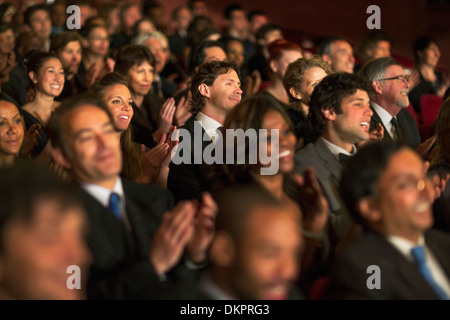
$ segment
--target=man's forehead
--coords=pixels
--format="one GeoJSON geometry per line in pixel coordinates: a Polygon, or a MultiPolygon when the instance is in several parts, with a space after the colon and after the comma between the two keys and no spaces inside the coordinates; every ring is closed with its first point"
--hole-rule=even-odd
{"type": "Polygon", "coordinates": [[[66,113],[63,117],[63,124],[70,125],[71,127],[83,125],[86,126],[90,126],[87,124],[97,123],[97,124],[105,122],[110,121],[110,119],[106,111],[99,107],[95,105],[90,104],[86,104],[78,107],[66,113]]]}
{"type": "Polygon", "coordinates": [[[344,50],[348,50],[347,49],[351,51],[352,49],[351,45],[346,41],[344,40],[338,40],[332,43],[332,51],[344,50]]]}
{"type": "Polygon", "coordinates": [[[391,77],[392,76],[405,75],[405,73],[403,69],[400,65],[391,65],[386,69],[385,78],[391,77]]]}

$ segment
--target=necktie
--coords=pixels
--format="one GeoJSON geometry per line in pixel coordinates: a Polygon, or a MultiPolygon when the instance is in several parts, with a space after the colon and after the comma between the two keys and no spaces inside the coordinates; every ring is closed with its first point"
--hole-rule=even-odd
{"type": "Polygon", "coordinates": [[[115,194],[114,192],[110,195],[108,208],[112,211],[117,219],[122,220],[122,218],[120,214],[120,197],[116,192],[115,194]]]}
{"type": "Polygon", "coordinates": [[[211,138],[212,141],[215,142],[221,133],[222,127],[223,126],[219,126],[214,132],[214,134],[211,138]]]}
{"type": "Polygon", "coordinates": [[[352,156],[343,153],[339,153],[338,158],[339,156],[339,163],[343,166],[345,166],[347,162],[350,158],[352,156]]]}
{"type": "Polygon", "coordinates": [[[397,140],[399,141],[403,141],[404,137],[403,136],[402,129],[401,129],[397,120],[394,116],[391,120],[391,124],[392,124],[395,130],[395,132],[397,136],[397,140]]]}
{"type": "Polygon", "coordinates": [[[442,300],[449,300],[449,297],[434,279],[429,268],[427,264],[426,265],[425,251],[423,246],[417,246],[411,249],[411,253],[420,271],[426,280],[442,300]]]}

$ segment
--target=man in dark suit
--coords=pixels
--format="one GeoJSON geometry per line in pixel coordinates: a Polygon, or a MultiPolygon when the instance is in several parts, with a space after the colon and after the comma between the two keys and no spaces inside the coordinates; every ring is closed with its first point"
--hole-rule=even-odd
{"type": "Polygon", "coordinates": [[[208,174],[212,172],[213,166],[204,162],[204,150],[218,135],[217,131],[222,125],[229,111],[240,102],[242,91],[240,87],[239,70],[235,64],[223,61],[212,61],[202,64],[192,81],[191,88],[192,97],[191,102],[191,111],[193,115],[180,129],[180,141],[177,152],[170,165],[168,180],[168,189],[172,191],[176,201],[187,199],[199,199],[202,193],[206,190],[208,174]]]}
{"type": "Polygon", "coordinates": [[[362,225],[364,229],[344,247],[334,262],[326,297],[334,299],[386,299],[393,300],[404,299],[408,300],[425,299],[447,299],[450,295],[450,236],[430,228],[433,224],[432,203],[439,193],[433,186],[427,174],[427,167],[419,156],[409,146],[380,143],[375,143],[362,148],[349,162],[343,173],[340,189],[340,193],[354,220],[362,225]]]}
{"type": "Polygon", "coordinates": [[[139,185],[121,178],[119,174],[122,168],[122,158],[119,135],[115,130],[111,116],[102,101],[94,96],[76,96],[64,101],[52,116],[48,126],[48,131],[53,147],[53,156],[57,164],[68,170],[70,174],[80,185],[84,192],[84,201],[90,224],[88,243],[94,257],[94,262],[90,270],[87,287],[88,299],[143,299],[152,298],[176,276],[181,276],[181,281],[188,278],[192,272],[179,263],[185,251],[186,261],[193,263],[203,263],[206,259],[206,250],[212,238],[212,226],[215,215],[215,204],[210,197],[204,196],[201,207],[189,201],[181,203],[173,208],[173,199],[170,193],[151,185],[139,185]],[[194,227],[194,216],[197,221],[194,227]]]}
{"type": "Polygon", "coordinates": [[[338,185],[341,178],[341,173],[343,166],[343,158],[354,155],[357,150],[355,145],[369,139],[369,125],[372,112],[369,106],[369,98],[368,93],[371,89],[370,84],[356,75],[347,73],[334,73],[326,77],[316,86],[311,97],[309,115],[312,127],[316,130],[315,134],[317,138],[314,143],[309,144],[295,155],[296,171],[302,174],[306,167],[314,167],[317,178],[322,187],[331,211],[330,221],[339,238],[343,238],[349,232],[352,222],[345,207],[342,203],[338,191],[338,185]]]}
{"type": "Polygon", "coordinates": [[[417,148],[421,142],[419,132],[413,116],[410,112],[405,109],[409,106],[408,94],[410,87],[409,83],[402,66],[391,57],[385,57],[372,60],[362,67],[359,74],[372,83],[374,90],[371,96],[372,101],[371,106],[373,113],[370,125],[370,131],[376,128],[381,124],[384,129],[384,134],[383,141],[390,142],[400,142],[405,143],[413,148],[417,148]]]}

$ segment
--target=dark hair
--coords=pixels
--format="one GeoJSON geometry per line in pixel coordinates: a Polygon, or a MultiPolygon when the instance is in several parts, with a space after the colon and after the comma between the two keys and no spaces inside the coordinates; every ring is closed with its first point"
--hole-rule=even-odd
{"type": "Polygon", "coordinates": [[[367,55],[367,50],[370,49],[375,49],[378,43],[382,41],[387,41],[392,47],[392,41],[390,37],[388,35],[381,31],[372,31],[370,32],[365,34],[361,40],[356,47],[356,51],[357,55],[362,61],[366,61],[372,58],[367,55]]]}
{"type": "Polygon", "coordinates": [[[326,76],[315,88],[311,96],[309,106],[310,108],[308,118],[312,127],[315,131],[314,135],[317,139],[321,135],[326,126],[326,120],[323,115],[322,109],[329,110],[333,110],[338,114],[342,114],[342,99],[350,95],[355,94],[358,89],[365,91],[369,94],[373,91],[372,84],[358,75],[344,72],[338,72],[326,76]]]}
{"type": "Polygon", "coordinates": [[[78,41],[80,44],[80,49],[82,46],[82,41],[81,36],[77,33],[79,32],[71,31],[65,31],[57,34],[51,39],[50,52],[55,52],[53,53],[58,54],[71,42],[78,41]]]}
{"type": "Polygon", "coordinates": [[[415,40],[413,50],[414,48],[414,55],[415,63],[420,65],[421,61],[421,60],[419,56],[419,52],[421,52],[428,48],[431,44],[435,44],[438,46],[436,39],[430,36],[426,35],[420,37],[415,40]]]}
{"type": "Polygon", "coordinates": [[[223,12],[223,17],[227,20],[229,20],[231,18],[231,14],[235,11],[243,11],[243,6],[237,3],[233,3],[226,6],[223,12]]]}
{"type": "Polygon", "coordinates": [[[256,9],[254,10],[250,10],[247,14],[247,19],[250,23],[253,18],[254,17],[259,15],[262,16],[260,15],[265,16],[267,16],[267,13],[261,10],[256,9]]]}
{"type": "Polygon", "coordinates": [[[25,65],[27,70],[27,73],[33,72],[36,74],[38,74],[40,70],[46,61],[50,59],[59,59],[54,53],[44,52],[31,51],[24,60],[25,65]]]}
{"type": "Polygon", "coordinates": [[[367,226],[367,221],[361,215],[357,209],[357,206],[360,200],[367,196],[377,196],[378,192],[376,185],[383,172],[387,167],[392,156],[404,148],[410,148],[404,145],[382,142],[376,142],[367,145],[358,150],[356,154],[350,158],[343,170],[339,188],[340,195],[350,214],[354,221],[364,226],[367,226]]]}
{"type": "Polygon", "coordinates": [[[332,72],[331,66],[326,62],[318,55],[314,55],[311,59],[302,58],[298,59],[288,65],[283,81],[283,85],[289,97],[290,102],[294,102],[298,100],[292,96],[289,89],[293,88],[298,91],[299,91],[302,84],[304,80],[303,78],[306,71],[312,68],[317,67],[322,68],[327,74],[331,74],[332,72]]]}
{"type": "MultiPolygon", "coordinates": [[[[438,153],[440,155],[436,157],[436,160],[442,160],[446,162],[446,163],[450,163],[450,139],[448,138],[450,135],[450,99],[445,99],[441,107],[435,121],[435,124],[437,136],[436,145],[440,148],[438,153]]],[[[434,165],[434,158],[432,163],[434,165]]]]}
{"type": "Polygon", "coordinates": [[[155,25],[151,19],[147,17],[143,17],[134,24],[133,29],[133,35],[136,36],[138,35],[138,30],[141,23],[147,21],[151,23],[154,27],[156,31],[156,29],[155,25]]]}
{"type": "Polygon", "coordinates": [[[14,34],[14,28],[12,24],[10,23],[1,23],[0,26],[0,34],[1,34],[9,30],[11,30],[14,34]]]}
{"type": "Polygon", "coordinates": [[[19,164],[14,166],[0,169],[0,188],[2,191],[0,194],[0,224],[0,252],[5,251],[5,233],[8,227],[12,222],[17,221],[28,223],[33,219],[36,212],[36,205],[39,200],[44,199],[51,199],[58,202],[65,207],[81,207],[82,202],[79,189],[75,184],[64,182],[58,178],[44,167],[38,166],[21,165],[19,164]]]}
{"type": "MultiPolygon", "coordinates": [[[[246,99],[230,110],[224,122],[222,132],[225,133],[228,128],[233,130],[242,129],[245,133],[249,128],[257,131],[262,128],[264,118],[269,111],[274,111],[279,113],[289,126],[292,131],[294,131],[293,125],[287,113],[279,104],[272,103],[261,97],[257,96],[253,96],[246,99]]],[[[247,184],[255,180],[252,175],[256,169],[260,168],[260,164],[251,164],[249,159],[250,145],[250,139],[245,139],[244,145],[236,145],[235,141],[227,142],[227,137],[223,133],[223,152],[224,156],[230,152],[229,147],[233,147],[234,158],[231,164],[227,162],[217,167],[216,176],[218,181],[224,182],[225,185],[247,184]],[[245,161],[242,165],[238,163],[238,152],[245,154],[245,161]]]]}
{"type": "Polygon", "coordinates": [[[187,32],[186,42],[188,46],[194,47],[194,46],[202,41],[201,37],[201,33],[206,29],[210,29],[217,30],[213,21],[210,17],[202,15],[198,15],[200,16],[195,16],[189,25],[187,32]]]}
{"type": "Polygon", "coordinates": [[[266,35],[271,32],[276,30],[280,30],[282,33],[282,29],[278,24],[272,23],[268,23],[266,24],[265,24],[258,29],[255,35],[257,41],[260,40],[265,39],[266,35]]]}
{"type": "MultiPolygon", "coordinates": [[[[133,181],[137,179],[141,173],[141,168],[140,153],[136,145],[133,141],[133,137],[131,125],[129,125],[127,129],[120,134],[120,141],[122,152],[123,162],[121,175],[126,178],[133,181]]],[[[112,72],[107,74],[102,78],[94,83],[88,91],[93,94],[104,100],[105,90],[108,88],[115,85],[123,85],[128,87],[128,83],[123,76],[116,72],[112,72]]]]}
{"type": "Polygon", "coordinates": [[[66,155],[71,156],[65,140],[64,131],[62,125],[62,119],[67,113],[87,105],[92,105],[97,107],[103,111],[107,114],[112,124],[115,124],[110,113],[104,102],[98,97],[90,93],[82,93],[84,94],[79,94],[66,99],[61,102],[60,106],[53,111],[49,121],[46,128],[46,132],[51,142],[53,147],[57,148],[61,148],[66,154],[66,155]]]}
{"type": "Polygon", "coordinates": [[[275,197],[266,190],[255,185],[238,185],[231,187],[226,187],[215,195],[219,210],[215,225],[217,231],[225,232],[231,236],[234,241],[238,241],[245,234],[246,221],[250,213],[254,212],[255,208],[276,208],[280,209],[285,208],[282,203],[278,201],[275,197]]]}
{"type": "Polygon", "coordinates": [[[189,53],[189,69],[192,74],[195,70],[195,68],[199,66],[203,63],[206,56],[205,53],[205,49],[214,47],[218,47],[221,48],[225,53],[225,50],[221,43],[217,41],[211,41],[207,40],[209,41],[204,41],[193,47],[191,49],[189,53]]]}
{"type": "Polygon", "coordinates": [[[124,85],[128,88],[128,83],[124,77],[120,74],[116,72],[110,72],[97,81],[89,88],[89,92],[100,97],[101,98],[103,98],[105,90],[109,87],[115,85],[120,84],[124,85]]]}
{"type": "Polygon", "coordinates": [[[337,36],[331,36],[325,38],[320,41],[317,49],[317,53],[320,55],[326,54],[330,55],[331,53],[331,47],[334,42],[339,41],[343,41],[347,42],[344,38],[337,36]]]}
{"type": "MultiPolygon", "coordinates": [[[[101,28],[107,31],[107,26],[105,25],[103,25],[97,22],[90,22],[89,24],[87,20],[85,23],[85,24],[79,32],[79,33],[83,38],[87,39],[93,31],[94,29],[101,28]]],[[[100,18],[98,17],[91,17],[94,18],[100,18]]]]}
{"type": "Polygon", "coordinates": [[[214,61],[207,62],[201,65],[197,72],[192,80],[191,86],[191,90],[192,96],[190,103],[190,108],[191,113],[195,114],[202,110],[205,105],[205,100],[204,96],[200,93],[198,88],[201,84],[205,84],[211,86],[219,75],[228,73],[230,70],[234,70],[238,76],[240,75],[238,67],[234,63],[225,61],[214,61]]]}
{"type": "Polygon", "coordinates": [[[37,5],[31,6],[27,8],[27,9],[24,13],[24,24],[26,24],[30,26],[30,22],[32,15],[38,11],[40,11],[42,10],[47,12],[50,18],[50,11],[47,5],[43,4],[39,4],[37,5]]]}
{"type": "Polygon", "coordinates": [[[146,46],[142,45],[127,45],[120,48],[117,54],[114,69],[114,71],[126,77],[131,68],[135,65],[140,65],[144,62],[148,62],[155,69],[155,58],[151,52],[146,46]]]}

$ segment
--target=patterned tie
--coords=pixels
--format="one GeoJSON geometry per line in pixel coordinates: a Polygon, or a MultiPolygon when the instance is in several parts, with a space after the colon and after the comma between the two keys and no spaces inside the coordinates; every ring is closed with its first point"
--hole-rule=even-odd
{"type": "Polygon", "coordinates": [[[122,220],[122,218],[120,212],[120,196],[116,193],[112,192],[109,199],[109,203],[108,207],[113,213],[118,220],[122,220]]]}
{"type": "Polygon", "coordinates": [[[426,280],[442,300],[449,300],[448,296],[445,292],[438,284],[434,279],[429,268],[427,264],[426,265],[425,251],[423,246],[417,246],[411,249],[411,253],[420,271],[426,280]]]}
{"type": "Polygon", "coordinates": [[[403,141],[404,139],[403,133],[396,118],[394,116],[391,120],[391,124],[392,124],[395,130],[395,132],[397,136],[397,140],[399,141],[403,141]]]}

